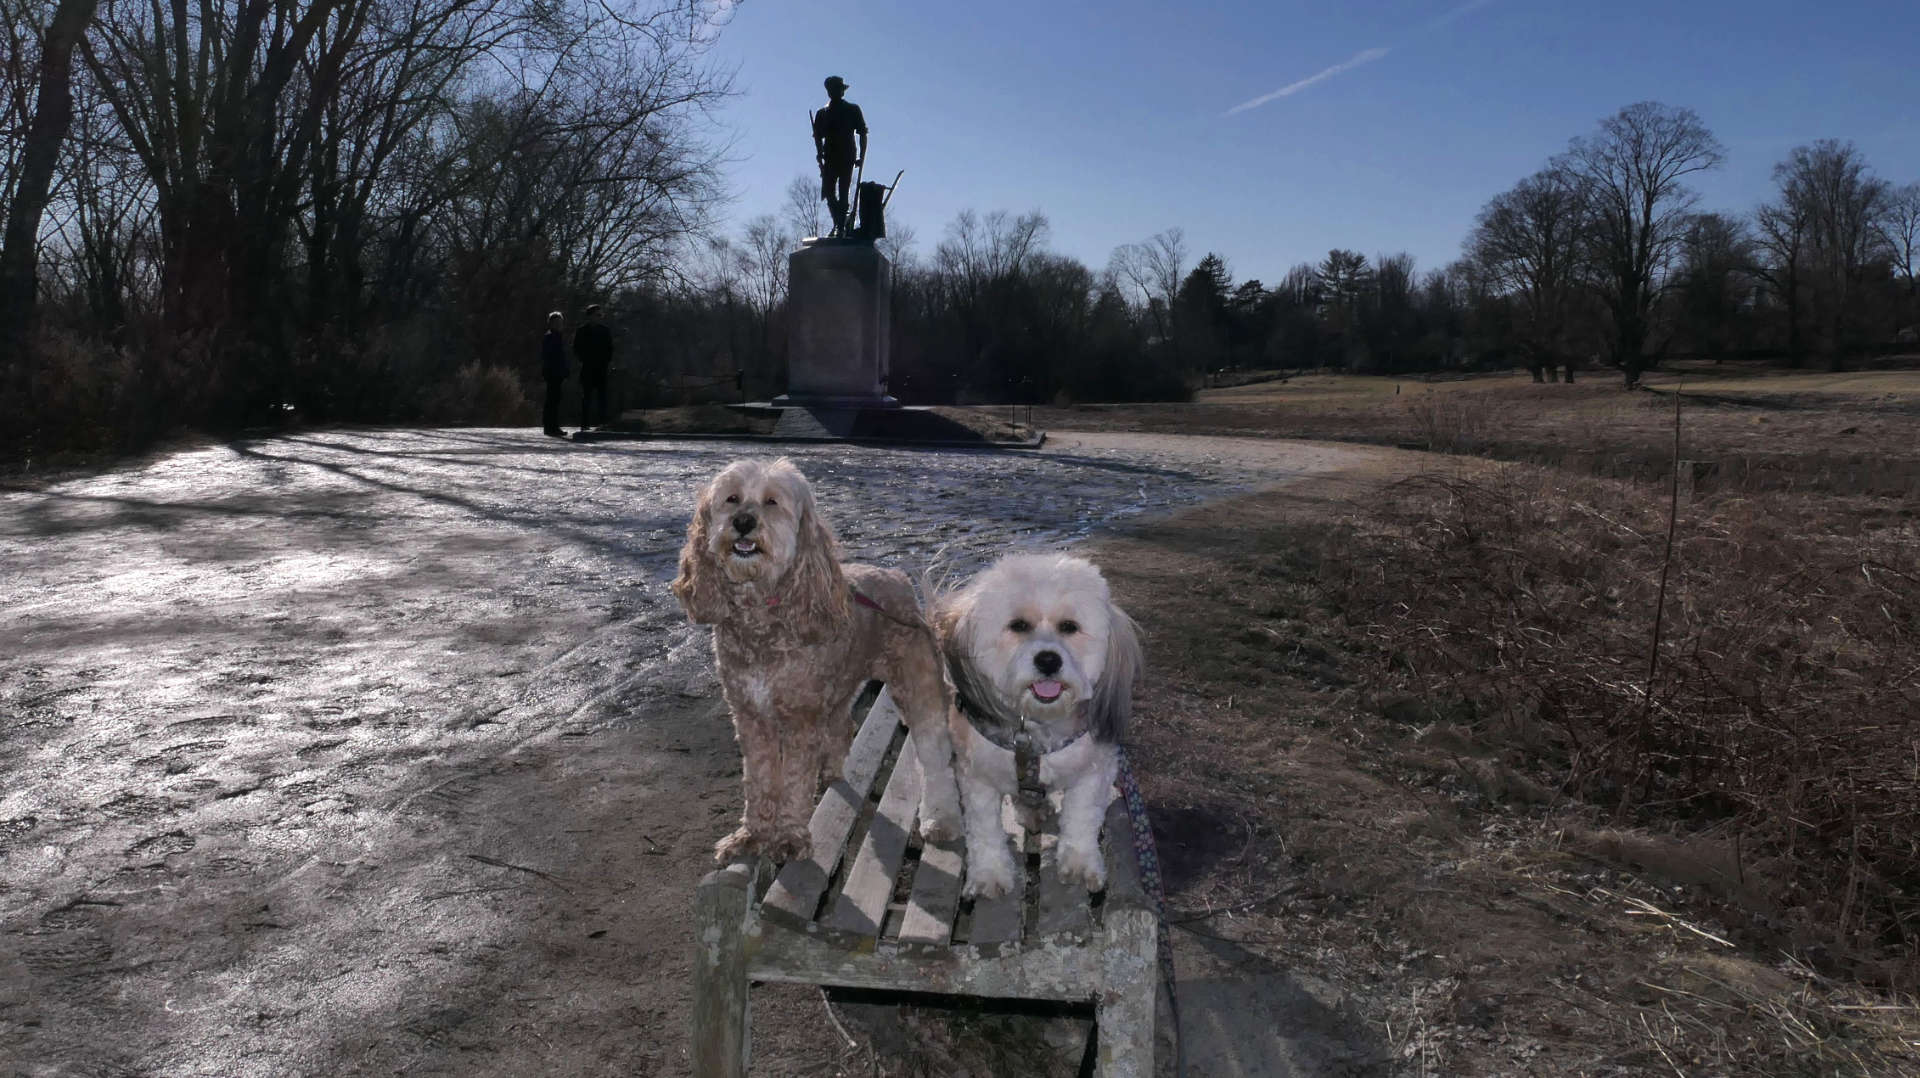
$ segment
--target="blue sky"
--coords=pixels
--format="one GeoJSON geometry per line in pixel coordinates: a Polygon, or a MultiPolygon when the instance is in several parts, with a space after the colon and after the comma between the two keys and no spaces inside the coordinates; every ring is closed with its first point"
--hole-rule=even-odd
{"type": "Polygon", "coordinates": [[[1342,246],[1370,255],[1408,250],[1425,270],[1453,260],[1478,208],[1623,105],[1647,99],[1694,108],[1727,148],[1727,164],[1699,182],[1704,208],[1744,212],[1771,195],[1770,169],[1793,146],[1827,136],[1854,141],[1878,173],[1896,182],[1920,180],[1920,17],[1911,1],[1804,3],[1704,0],[1564,4],[1524,0],[1386,0],[1370,3],[1231,2],[1194,7],[1137,0],[942,3],[742,0],[713,57],[736,72],[737,96],[721,114],[733,140],[731,222],[780,209],[789,180],[812,169],[806,112],[824,102],[823,76],[842,74],[873,128],[868,178],[908,171],[889,216],[912,224],[926,256],[959,210],[1042,210],[1052,223],[1052,248],[1102,268],[1114,246],[1182,226],[1193,258],[1212,250],[1226,257],[1236,279],[1278,280],[1288,267],[1342,246]]]}

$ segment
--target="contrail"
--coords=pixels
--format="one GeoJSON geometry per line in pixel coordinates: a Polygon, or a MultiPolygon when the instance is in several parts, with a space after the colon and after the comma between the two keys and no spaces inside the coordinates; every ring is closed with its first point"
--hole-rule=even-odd
{"type": "Polygon", "coordinates": [[[1341,73],[1385,57],[1391,51],[1387,48],[1369,48],[1358,53],[1348,60],[1329,67],[1313,75],[1269,93],[1252,99],[1235,106],[1227,111],[1226,115],[1231,115],[1258,107],[1276,99],[1289,96],[1341,73]]]}

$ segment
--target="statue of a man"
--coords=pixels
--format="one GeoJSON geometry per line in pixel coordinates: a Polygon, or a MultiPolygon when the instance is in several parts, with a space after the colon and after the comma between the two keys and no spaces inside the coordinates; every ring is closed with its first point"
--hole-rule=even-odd
{"type": "Polygon", "coordinates": [[[822,180],[821,197],[828,201],[836,236],[845,234],[850,203],[849,198],[854,169],[864,162],[868,140],[868,130],[859,106],[844,99],[847,83],[838,75],[826,77],[823,84],[831,100],[813,116],[813,134],[822,180]]]}

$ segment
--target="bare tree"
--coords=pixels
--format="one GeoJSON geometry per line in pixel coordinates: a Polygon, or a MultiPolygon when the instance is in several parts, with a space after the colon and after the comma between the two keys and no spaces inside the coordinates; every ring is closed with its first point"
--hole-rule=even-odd
{"type": "Polygon", "coordinates": [[[1707,213],[1697,215],[1685,233],[1681,246],[1675,294],[1678,320],[1694,348],[1720,361],[1731,344],[1742,305],[1752,288],[1749,268],[1754,260],[1752,239],[1743,220],[1722,214],[1707,213]]]}
{"type": "Polygon", "coordinates": [[[898,221],[888,221],[886,226],[888,234],[876,240],[876,245],[892,264],[896,273],[911,272],[916,269],[918,259],[916,250],[917,232],[910,224],[898,221]]]}
{"type": "Polygon", "coordinates": [[[287,0],[258,0],[231,9],[210,0],[147,5],[107,0],[98,49],[88,42],[84,52],[95,80],[155,187],[165,254],[164,307],[175,338],[246,332],[270,302],[287,224],[296,214],[303,166],[345,60],[357,43],[373,6],[368,0],[325,0],[303,5],[287,0]]]}
{"type": "Polygon", "coordinates": [[[820,195],[820,180],[801,174],[794,177],[786,188],[783,210],[788,227],[800,237],[814,237],[820,235],[822,222],[821,216],[823,201],[820,195]]]}
{"type": "Polygon", "coordinates": [[[1538,382],[1568,354],[1567,335],[1569,309],[1579,276],[1580,241],[1584,227],[1584,210],[1579,188],[1564,171],[1546,168],[1493,198],[1482,210],[1466,242],[1467,255],[1482,276],[1495,290],[1519,299],[1518,338],[1534,381],[1538,382]]]}
{"type": "Polygon", "coordinates": [[[784,300],[786,295],[788,258],[794,242],[771,214],[763,214],[748,222],[735,251],[748,292],[756,306],[763,312],[769,312],[784,300]]]}
{"type": "MultiPolygon", "coordinates": [[[[0,242],[0,350],[13,357],[24,357],[37,303],[37,251],[41,219],[46,207],[57,160],[71,124],[73,112],[72,57],[95,14],[96,0],[59,0],[42,36],[32,112],[17,158],[7,160],[5,237],[0,242]]],[[[26,118],[26,105],[16,94],[25,88],[17,85],[6,108],[16,121],[26,118]]],[[[9,13],[5,27],[17,43],[22,36],[23,22],[9,13]]],[[[23,387],[30,407],[33,397],[30,361],[22,365],[28,373],[23,387]]]]}
{"type": "Polygon", "coordinates": [[[1886,182],[1874,176],[1853,144],[1826,139],[1796,148],[1773,170],[1781,207],[1792,207],[1804,223],[1805,253],[1812,302],[1831,370],[1841,368],[1864,269],[1881,252],[1883,217],[1891,202],[1892,190],[1886,182]]]}
{"type": "Polygon", "coordinates": [[[1718,167],[1724,158],[1723,148],[1692,110],[1645,101],[1627,107],[1603,121],[1595,137],[1574,139],[1567,151],[1552,163],[1578,188],[1586,213],[1584,218],[1589,278],[1612,319],[1614,361],[1623,369],[1625,384],[1634,386],[1645,366],[1653,303],[1665,285],[1665,278],[1698,196],[1683,183],[1692,174],[1718,167]]]}
{"type": "Polygon", "coordinates": [[[1789,366],[1798,367],[1804,362],[1803,309],[1804,282],[1808,260],[1808,217],[1803,207],[1783,199],[1761,206],[1754,214],[1755,247],[1758,255],[1751,265],[1752,272],[1768,286],[1771,297],[1783,306],[1786,319],[1786,346],[1789,366]]]}
{"type": "Polygon", "coordinates": [[[1158,337],[1165,342],[1175,340],[1175,329],[1172,321],[1180,284],[1184,276],[1187,253],[1183,229],[1175,227],[1163,231],[1140,243],[1122,245],[1114,250],[1109,261],[1109,271],[1128,288],[1149,313],[1158,337]]]}
{"type": "Polygon", "coordinates": [[[1920,268],[1920,212],[1920,182],[1914,182],[1895,189],[1889,193],[1886,210],[1880,224],[1881,237],[1893,263],[1905,279],[1909,298],[1920,293],[1915,274],[1920,268]]]}
{"type": "Polygon", "coordinates": [[[1050,226],[1045,216],[1036,211],[1015,217],[1003,210],[991,211],[983,216],[969,209],[961,211],[948,226],[947,236],[935,251],[936,265],[955,287],[969,297],[976,297],[991,282],[1020,274],[1028,257],[1042,249],[1050,226]]]}

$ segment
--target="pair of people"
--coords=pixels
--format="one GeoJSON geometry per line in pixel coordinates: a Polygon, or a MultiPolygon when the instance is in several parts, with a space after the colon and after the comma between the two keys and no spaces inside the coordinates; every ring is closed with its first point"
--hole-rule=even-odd
{"type": "MultiPolygon", "coordinates": [[[[586,321],[575,331],[571,351],[580,364],[581,396],[581,429],[607,423],[607,386],[613,348],[611,331],[600,319],[600,307],[596,304],[585,308],[586,321]]],[[[570,370],[563,334],[563,313],[556,311],[548,315],[547,329],[542,341],[542,371],[546,386],[543,414],[543,430],[549,436],[564,437],[565,433],[560,424],[562,388],[570,370]]]]}

